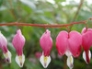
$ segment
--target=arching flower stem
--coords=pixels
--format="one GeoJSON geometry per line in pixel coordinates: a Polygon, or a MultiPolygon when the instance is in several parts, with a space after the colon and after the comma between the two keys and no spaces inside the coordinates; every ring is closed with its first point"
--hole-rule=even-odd
{"type": "Polygon", "coordinates": [[[70,26],[77,24],[86,24],[86,19],[85,21],[73,22],[72,22],[68,24],[38,24],[26,23],[17,22],[5,23],[1,23],[0,26],[29,26],[36,27],[49,28],[54,28],[52,27],[58,28],[70,26]]]}

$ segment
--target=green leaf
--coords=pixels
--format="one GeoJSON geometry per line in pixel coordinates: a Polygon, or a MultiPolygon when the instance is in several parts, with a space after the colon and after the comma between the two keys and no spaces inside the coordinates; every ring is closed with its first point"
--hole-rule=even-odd
{"type": "Polygon", "coordinates": [[[32,2],[29,0],[20,0],[22,3],[30,7],[31,9],[36,10],[36,6],[34,2],[32,2]]]}

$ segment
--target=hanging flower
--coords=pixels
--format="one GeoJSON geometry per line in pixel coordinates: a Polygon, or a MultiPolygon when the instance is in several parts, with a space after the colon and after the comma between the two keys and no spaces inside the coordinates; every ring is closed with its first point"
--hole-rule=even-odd
{"type": "Polygon", "coordinates": [[[72,31],[69,33],[65,31],[61,31],[58,35],[56,39],[56,45],[59,55],[63,56],[65,53],[68,58],[67,59],[67,64],[70,69],[74,68],[73,67],[74,59],[73,61],[73,56],[76,57],[78,57],[80,54],[81,48],[82,38],[81,34],[76,31],[72,31]]]}
{"type": "Polygon", "coordinates": [[[23,53],[23,48],[25,43],[25,39],[21,32],[20,28],[18,31],[17,29],[17,32],[12,41],[12,43],[14,47],[15,48],[17,53],[16,60],[16,61],[20,67],[24,67],[23,66],[25,59],[25,57],[23,53]]]}
{"type": "Polygon", "coordinates": [[[36,58],[39,59],[40,59],[40,58],[42,54],[41,52],[36,52],[35,55],[36,58]]]}
{"type": "Polygon", "coordinates": [[[44,32],[40,39],[40,45],[43,51],[42,56],[41,54],[40,61],[41,63],[44,68],[48,68],[47,67],[51,61],[50,53],[51,51],[53,42],[51,36],[50,35],[50,31],[48,30],[46,30],[45,34],[44,32]]]}
{"type": "Polygon", "coordinates": [[[92,29],[91,28],[85,29],[87,28],[83,28],[82,33],[82,45],[84,49],[83,55],[83,59],[87,62],[85,63],[89,63],[91,58],[91,54],[90,50],[89,50],[92,45],[92,29]]]}
{"type": "Polygon", "coordinates": [[[0,33],[0,47],[2,50],[5,58],[7,62],[11,63],[11,54],[7,47],[7,40],[1,32],[0,33]]]}

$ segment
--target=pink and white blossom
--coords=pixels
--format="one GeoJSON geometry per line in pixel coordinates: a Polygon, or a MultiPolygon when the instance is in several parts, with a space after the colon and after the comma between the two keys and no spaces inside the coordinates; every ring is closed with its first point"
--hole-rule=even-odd
{"type": "Polygon", "coordinates": [[[20,67],[24,67],[23,66],[25,59],[25,57],[23,53],[23,48],[25,44],[25,38],[22,34],[20,29],[18,30],[17,31],[17,32],[14,37],[12,41],[12,43],[17,53],[16,60],[16,61],[20,67]]]}
{"type": "Polygon", "coordinates": [[[47,31],[43,33],[40,39],[40,45],[43,51],[41,56],[40,57],[40,61],[44,68],[48,68],[47,67],[51,61],[50,53],[51,51],[53,42],[51,37],[50,32],[49,30],[45,30],[47,31]]]}

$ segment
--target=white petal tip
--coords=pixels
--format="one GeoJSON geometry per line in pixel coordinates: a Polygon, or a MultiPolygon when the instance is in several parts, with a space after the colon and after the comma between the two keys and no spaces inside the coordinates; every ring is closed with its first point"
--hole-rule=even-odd
{"type": "Polygon", "coordinates": [[[67,66],[71,69],[72,69],[74,65],[73,64],[74,61],[72,56],[69,56],[67,59],[67,66]]]}
{"type": "Polygon", "coordinates": [[[67,57],[72,55],[70,51],[68,49],[65,53],[67,57]]]}
{"type": "Polygon", "coordinates": [[[41,55],[40,60],[41,63],[44,68],[47,68],[50,62],[51,62],[51,58],[52,57],[48,56],[41,55]]]}
{"type": "MultiPolygon", "coordinates": [[[[85,50],[83,53],[83,57],[84,61],[88,64],[89,62],[87,60],[85,50]]],[[[92,52],[88,51],[88,58],[90,61],[91,57],[91,53],[92,52]]]]}
{"type": "Polygon", "coordinates": [[[4,53],[4,56],[7,62],[10,63],[11,63],[11,56],[12,56],[9,50],[7,53],[4,53]]]}
{"type": "Polygon", "coordinates": [[[25,61],[25,57],[22,53],[22,56],[16,56],[16,59],[15,59],[17,63],[19,66],[19,67],[23,67],[25,61]]]}

